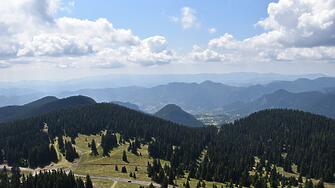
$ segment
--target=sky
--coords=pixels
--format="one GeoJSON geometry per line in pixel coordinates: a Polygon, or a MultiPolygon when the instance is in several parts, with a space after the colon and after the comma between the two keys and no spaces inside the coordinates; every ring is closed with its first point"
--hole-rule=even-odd
{"type": "Polygon", "coordinates": [[[146,0],[94,0],[13,0],[0,2],[0,81],[35,80],[62,80],[108,74],[182,74],[211,73],[248,72],[294,74],[321,73],[335,76],[335,0],[218,0],[196,1],[166,0],[162,1],[146,0]]]}

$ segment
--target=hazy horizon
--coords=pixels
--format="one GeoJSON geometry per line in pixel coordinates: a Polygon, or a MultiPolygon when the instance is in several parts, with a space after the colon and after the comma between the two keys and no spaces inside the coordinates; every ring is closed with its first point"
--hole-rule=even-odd
{"type": "Polygon", "coordinates": [[[112,1],[38,0],[9,1],[0,2],[0,38],[2,42],[0,46],[0,81],[35,80],[67,80],[112,74],[120,74],[125,76],[135,74],[187,74],[245,72],[272,73],[295,75],[320,73],[335,76],[335,26],[334,1],[270,0],[263,0],[258,2],[238,0],[196,2],[188,1],[161,1],[157,2],[143,1],[112,1]]]}

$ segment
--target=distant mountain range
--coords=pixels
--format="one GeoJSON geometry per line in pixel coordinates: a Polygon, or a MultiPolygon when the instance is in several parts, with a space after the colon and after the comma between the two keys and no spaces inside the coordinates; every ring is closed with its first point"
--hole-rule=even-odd
{"type": "MultiPolygon", "coordinates": [[[[325,115],[329,117],[334,117],[332,106],[328,106],[333,102],[333,94],[335,94],[335,78],[329,77],[322,77],[314,79],[301,78],[293,81],[274,81],[270,83],[247,86],[234,86],[210,81],[206,81],[199,83],[194,83],[174,82],[162,85],[151,87],[140,87],[136,86],[98,89],[86,89],[71,91],[64,91],[54,96],[61,98],[78,95],[82,95],[90,97],[98,102],[113,102],[122,106],[137,110],[141,110],[148,113],[154,113],[168,104],[176,104],[189,113],[196,114],[203,118],[202,114],[229,115],[236,117],[243,116],[262,109],[269,108],[291,108],[303,110],[325,115]]],[[[9,89],[0,89],[0,105],[18,104],[25,103],[36,100],[45,94],[39,93],[32,89],[23,89],[13,88],[13,90],[9,89]],[[11,95],[14,91],[18,95],[11,95]]],[[[5,107],[4,113],[12,110],[22,112],[21,106],[5,107]]],[[[10,120],[13,113],[7,113],[6,117],[1,117],[0,120],[8,118],[10,120]]]]}
{"type": "Polygon", "coordinates": [[[99,102],[122,101],[127,101],[139,105],[140,108],[147,112],[151,113],[155,112],[167,104],[175,104],[188,111],[194,113],[202,113],[221,109],[225,106],[240,102],[243,103],[248,103],[256,100],[264,95],[269,94],[281,89],[291,92],[300,92],[317,91],[324,92],[332,88],[335,88],[335,78],[327,77],[323,77],[311,80],[309,79],[298,79],[294,81],[277,81],[262,85],[256,85],[245,87],[230,86],[225,84],[208,81],[200,83],[182,83],[176,82],[149,88],[139,87],[128,87],[99,89],[87,89],[62,93],[61,96],[83,95],[91,97],[99,102]]]}
{"type": "Polygon", "coordinates": [[[26,118],[50,112],[57,111],[61,109],[95,104],[94,100],[88,97],[82,96],[76,96],[60,99],[57,98],[52,96],[48,96],[27,104],[20,106],[8,106],[0,108],[0,122],[5,122],[13,120],[26,118]]]}
{"type": "Polygon", "coordinates": [[[194,116],[188,113],[178,106],[174,104],[169,104],[165,106],[157,112],[154,115],[157,117],[167,120],[180,124],[191,127],[203,127],[204,125],[201,121],[197,120],[194,116]]]}
{"type": "Polygon", "coordinates": [[[287,74],[267,73],[241,72],[234,72],[232,73],[222,73],[214,74],[216,73],[193,74],[150,74],[146,75],[140,74],[112,74],[82,78],[63,81],[52,81],[30,80],[6,82],[0,82],[0,88],[30,88],[28,89],[44,92],[54,92],[73,90],[87,89],[125,87],[131,86],[150,87],[166,84],[173,82],[185,82],[189,83],[193,82],[200,83],[207,80],[211,80],[215,82],[225,83],[231,85],[240,86],[269,83],[277,80],[292,81],[301,78],[313,79],[327,76],[323,74],[285,75],[287,74]]]}
{"type": "Polygon", "coordinates": [[[283,90],[277,90],[275,93],[267,94],[254,101],[246,103],[237,103],[225,106],[223,111],[233,114],[239,114],[244,116],[257,111],[265,109],[277,108],[292,109],[297,109],[318,114],[324,115],[330,117],[335,118],[335,93],[324,93],[315,91],[309,92],[294,93],[283,90]]]}

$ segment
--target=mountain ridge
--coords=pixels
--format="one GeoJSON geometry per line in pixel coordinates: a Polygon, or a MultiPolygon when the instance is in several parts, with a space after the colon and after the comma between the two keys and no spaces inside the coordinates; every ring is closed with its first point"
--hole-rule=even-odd
{"type": "Polygon", "coordinates": [[[18,119],[26,118],[34,116],[41,114],[55,111],[60,110],[65,108],[69,108],[83,106],[97,103],[93,100],[94,99],[84,96],[73,96],[65,98],[59,99],[53,96],[48,96],[26,104],[21,106],[16,105],[12,106],[1,107],[0,110],[0,122],[5,122],[12,121],[18,119]]]}

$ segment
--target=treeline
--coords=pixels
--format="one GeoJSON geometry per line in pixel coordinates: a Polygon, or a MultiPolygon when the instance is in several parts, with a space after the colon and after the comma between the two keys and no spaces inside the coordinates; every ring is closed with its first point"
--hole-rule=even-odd
{"type": "Polygon", "coordinates": [[[14,167],[9,170],[5,168],[0,170],[0,187],[3,188],[93,188],[93,184],[89,176],[86,177],[86,183],[80,178],[76,178],[72,172],[66,173],[62,170],[56,171],[55,170],[47,172],[40,172],[34,175],[31,174],[27,175],[21,174],[19,167],[14,167]]]}
{"type": "Polygon", "coordinates": [[[109,152],[114,148],[118,146],[118,142],[116,134],[111,132],[109,129],[106,133],[107,134],[102,134],[101,137],[101,146],[103,150],[103,155],[105,156],[109,156],[109,152]]]}

